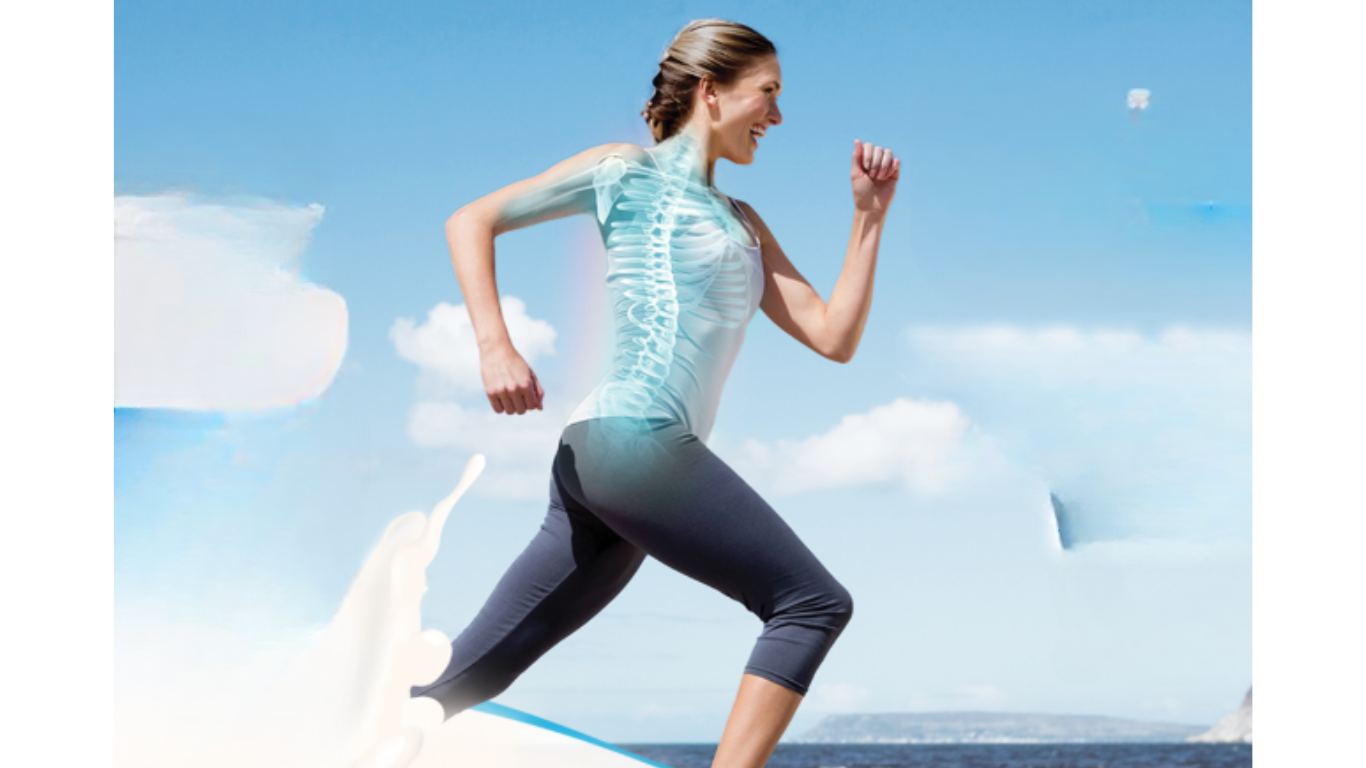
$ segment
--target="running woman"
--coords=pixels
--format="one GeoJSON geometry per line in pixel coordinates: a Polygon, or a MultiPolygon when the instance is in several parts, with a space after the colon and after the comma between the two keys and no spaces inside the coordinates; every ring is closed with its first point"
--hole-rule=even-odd
{"type": "Polygon", "coordinates": [[[483,382],[493,411],[514,416],[542,408],[544,389],[508,337],[495,284],[494,240],[503,233],[572,214],[593,215],[605,243],[617,345],[607,375],[574,412],[563,430],[550,476],[548,513],[538,533],[510,567],[471,624],[454,640],[450,664],[436,681],[411,692],[440,701],[447,718],[502,693],[541,656],[596,615],[625,587],[647,555],[741,603],[763,622],[713,762],[717,768],[757,768],[765,764],[812,682],[815,672],[853,614],[852,598],[763,498],[706,447],[725,380],[740,349],[747,324],[759,308],[783,330],[826,359],[848,363],[858,346],[870,308],[879,241],[899,176],[900,162],[889,149],[855,140],[851,164],[854,221],[842,272],[827,303],[798,272],[754,208],[721,193],[712,183],[718,159],[749,166],[767,130],[783,121],[777,102],[783,84],[776,49],[768,39],[742,24],[708,18],[687,24],[666,49],[644,115],[656,144],[649,148],[622,143],[597,146],[463,207],[448,220],[446,230],[454,267],[478,339],[483,382]]]}

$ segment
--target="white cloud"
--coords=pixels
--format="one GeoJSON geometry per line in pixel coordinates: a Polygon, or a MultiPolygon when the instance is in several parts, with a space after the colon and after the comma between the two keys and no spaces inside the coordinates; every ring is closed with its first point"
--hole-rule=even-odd
{"type": "Polygon", "coordinates": [[[769,443],[746,439],[740,446],[742,474],[762,479],[777,494],[793,494],[811,490],[853,486],[898,486],[925,493],[940,493],[965,472],[969,456],[965,444],[969,423],[954,403],[900,398],[864,413],[847,415],[831,430],[799,441],[781,440],[769,443]]]}
{"type": "MultiPolygon", "coordinates": [[[[429,311],[426,321],[419,326],[410,318],[400,318],[391,325],[390,338],[400,357],[417,365],[422,371],[421,388],[433,396],[464,396],[484,393],[478,346],[467,308],[463,305],[452,305],[442,302],[429,311]]],[[[500,301],[503,316],[513,345],[529,365],[542,355],[554,354],[555,330],[548,322],[530,317],[522,300],[512,296],[503,296],[500,301]]]]}
{"type": "Polygon", "coordinates": [[[951,687],[946,689],[930,691],[917,691],[910,694],[902,708],[914,712],[959,711],[978,709],[990,709],[999,707],[1007,701],[1006,694],[996,686],[987,684],[971,684],[951,687]]]}
{"type": "Polygon", "coordinates": [[[810,711],[831,712],[855,712],[869,701],[871,693],[868,689],[850,684],[835,683],[814,685],[802,704],[810,711]]]}
{"type": "Polygon", "coordinates": [[[450,401],[420,401],[411,408],[408,425],[408,434],[419,445],[456,451],[461,462],[474,453],[483,453],[487,459],[487,468],[471,492],[482,496],[514,500],[545,501],[551,467],[558,445],[560,434],[569,416],[569,410],[547,406],[546,411],[529,411],[521,415],[497,414],[486,401],[474,406],[466,406],[450,401]]]}
{"type": "Polygon", "coordinates": [[[1251,338],[1246,332],[1215,330],[1198,331],[1175,326],[1152,338],[1127,330],[1105,330],[1083,331],[1069,326],[1030,330],[1004,326],[952,329],[923,327],[907,330],[906,338],[915,355],[936,366],[951,366],[955,374],[993,380],[1007,378],[1042,389],[1152,389],[1175,390],[1216,387],[1231,392],[1250,392],[1251,338]]]}
{"type": "Polygon", "coordinates": [[[331,385],[347,348],[347,308],[342,296],[300,278],[297,263],[324,211],[320,205],[292,206],[267,201],[212,203],[193,200],[183,194],[115,197],[115,407],[149,407],[203,410],[254,409],[283,406],[318,397],[331,385]]]}
{"type": "MultiPolygon", "coordinates": [[[[389,337],[400,357],[419,366],[419,401],[410,409],[407,432],[421,446],[452,452],[462,464],[473,453],[484,453],[488,466],[471,492],[482,496],[512,500],[545,501],[550,471],[562,429],[572,410],[559,399],[546,404],[545,411],[530,411],[519,415],[493,412],[482,383],[479,350],[466,306],[441,303],[430,310],[422,325],[404,317],[393,322],[389,337]]],[[[502,312],[514,347],[530,365],[543,355],[554,354],[555,329],[547,322],[528,316],[525,301],[506,295],[501,300],[502,312]]]]}
{"type": "Polygon", "coordinates": [[[1083,330],[1065,327],[1035,330],[1003,327],[947,329],[918,327],[907,332],[906,374],[933,395],[952,398],[1014,460],[1054,489],[1072,514],[1076,542],[1150,538],[1206,542],[1245,538],[1250,531],[1251,475],[1251,338],[1248,332],[1173,328],[1152,336],[1121,330],[1083,330]]]}
{"type": "Polygon", "coordinates": [[[638,720],[656,718],[674,718],[684,716],[691,716],[695,717],[699,714],[697,707],[682,704],[668,705],[652,702],[638,706],[632,714],[632,719],[638,720]]]}

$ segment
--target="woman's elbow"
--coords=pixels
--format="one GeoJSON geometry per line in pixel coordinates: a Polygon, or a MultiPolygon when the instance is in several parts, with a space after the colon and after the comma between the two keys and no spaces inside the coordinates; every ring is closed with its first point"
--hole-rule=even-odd
{"type": "Polygon", "coordinates": [[[854,355],[855,348],[851,346],[847,347],[834,346],[821,354],[828,359],[841,364],[847,363],[851,361],[854,355]]]}
{"type": "Polygon", "coordinates": [[[449,233],[456,229],[462,219],[467,216],[467,207],[462,207],[448,217],[445,223],[445,231],[449,233]]]}
{"type": "Polygon", "coordinates": [[[470,203],[460,208],[446,220],[445,229],[448,234],[452,233],[458,228],[476,225],[482,225],[494,230],[494,235],[499,234],[495,226],[484,217],[483,212],[476,203],[470,203]]]}

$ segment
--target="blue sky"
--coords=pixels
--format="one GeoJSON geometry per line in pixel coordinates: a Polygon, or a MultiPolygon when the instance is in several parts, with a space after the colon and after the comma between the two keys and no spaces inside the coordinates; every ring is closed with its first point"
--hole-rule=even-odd
{"type": "MultiPolygon", "coordinates": [[[[458,206],[600,142],[649,140],[639,113],[660,51],[688,19],[714,15],[750,23],[777,43],[784,71],[784,124],[770,131],[752,167],[717,166],[717,186],[760,211],[791,258],[825,297],[838,277],[851,214],[846,168],[854,137],[889,146],[903,157],[903,178],[882,245],[873,311],[856,360],[842,367],[820,359],[757,316],[724,396],[711,447],[760,489],[854,594],[860,612],[821,671],[791,733],[830,712],[956,709],[1043,711],[1211,723],[1236,706],[1251,678],[1251,16],[1248,4],[924,3],[804,7],[792,4],[406,6],[399,11],[300,3],[219,8],[120,3],[115,10],[115,194],[143,214],[153,196],[189,195],[166,221],[180,228],[200,206],[224,213],[198,235],[231,239],[249,229],[298,269],[297,279],[345,302],[346,344],[333,380],[301,406],[191,414],[156,408],[116,409],[115,555],[120,622],[186,620],[240,628],[255,637],[326,619],[388,520],[409,509],[428,509],[453,486],[472,445],[490,455],[490,467],[448,527],[423,608],[428,624],[457,633],[539,524],[556,416],[593,386],[607,340],[599,309],[601,256],[586,220],[560,220],[498,239],[500,293],[522,300],[525,331],[544,345],[533,363],[548,391],[547,414],[495,419],[432,358],[400,354],[394,330],[401,319],[436,332],[435,307],[461,304],[440,224],[458,206]],[[1048,535],[1047,493],[1053,489],[1086,513],[1093,541],[1059,553],[1048,535]],[[857,472],[784,473],[784,466],[828,466],[844,442],[889,446],[904,462],[868,455],[857,472]],[[1135,86],[1152,90],[1152,106],[1133,120],[1124,99],[1135,86]],[[414,414],[446,414],[462,431],[444,432],[414,414]]],[[[529,671],[500,701],[613,741],[715,740],[759,623],[736,604],[651,562],[613,606],[529,671]]]]}

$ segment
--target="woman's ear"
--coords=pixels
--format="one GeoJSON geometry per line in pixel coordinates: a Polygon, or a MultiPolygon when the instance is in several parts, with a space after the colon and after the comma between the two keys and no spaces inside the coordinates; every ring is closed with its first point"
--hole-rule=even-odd
{"type": "Polygon", "coordinates": [[[709,78],[702,78],[699,82],[699,88],[704,102],[710,106],[714,106],[718,103],[719,97],[715,83],[709,78]]]}

